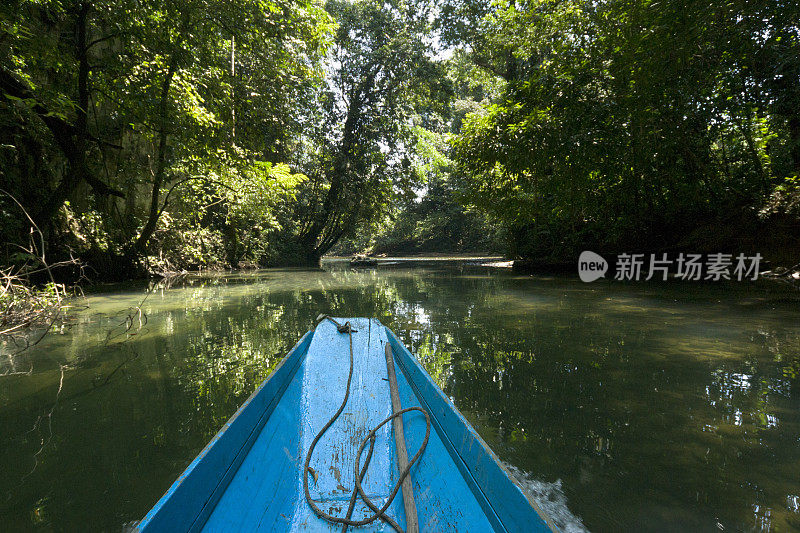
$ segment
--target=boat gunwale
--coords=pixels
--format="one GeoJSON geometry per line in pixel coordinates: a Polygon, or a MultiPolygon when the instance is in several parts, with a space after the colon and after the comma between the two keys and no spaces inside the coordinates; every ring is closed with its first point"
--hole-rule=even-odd
{"type": "Polygon", "coordinates": [[[155,526],[162,513],[171,511],[170,505],[175,505],[174,498],[185,484],[189,481],[193,474],[197,475],[204,460],[214,451],[219,450],[218,446],[246,411],[254,405],[256,399],[267,390],[270,385],[277,384],[272,396],[264,401],[264,408],[249,430],[244,429],[245,437],[229,444],[239,447],[227,465],[222,467],[224,471],[208,494],[202,499],[202,503],[194,512],[182,510],[184,515],[189,514],[193,515],[185,520],[188,524],[185,531],[196,531],[200,530],[218,502],[236,471],[247,455],[264,425],[274,410],[301,365],[316,329],[312,329],[304,334],[301,338],[272,371],[227,421],[201,451],[182,472],[140,522],[134,527],[133,531],[141,532],[155,526]],[[288,366],[291,360],[292,366],[288,366]]]}
{"type": "Polygon", "coordinates": [[[426,409],[436,430],[458,469],[465,478],[482,507],[487,506],[491,513],[486,515],[493,522],[498,522],[505,531],[515,531],[515,528],[509,528],[503,521],[496,508],[497,498],[493,497],[491,491],[487,491],[475,477],[439,418],[431,403],[436,402],[443,404],[445,415],[449,409],[456,417],[456,423],[468,432],[473,441],[479,445],[484,455],[488,456],[487,466],[494,465],[499,471],[500,476],[510,482],[518,495],[528,503],[548,529],[555,532],[559,531],[550,517],[523,489],[510,471],[505,467],[500,459],[476,431],[454,403],[434,381],[418,360],[388,326],[384,326],[389,342],[399,355],[395,360],[416,396],[426,409]],[[410,374],[407,363],[416,366],[418,376],[426,382],[427,391],[421,390],[417,382],[410,374]],[[430,398],[429,391],[434,391],[436,397],[430,398]],[[475,494],[476,489],[480,494],[475,494]]]}

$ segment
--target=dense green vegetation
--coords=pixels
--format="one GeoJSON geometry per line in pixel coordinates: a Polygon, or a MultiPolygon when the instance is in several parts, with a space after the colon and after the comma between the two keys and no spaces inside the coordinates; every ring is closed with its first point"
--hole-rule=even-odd
{"type": "Polygon", "coordinates": [[[792,2],[610,0],[602,2],[449,0],[443,4],[424,1],[212,0],[13,0],[0,6],[0,241],[0,264],[17,267],[29,261],[31,225],[15,198],[41,230],[51,262],[79,256],[97,278],[124,278],[152,271],[219,266],[310,264],[332,250],[390,252],[506,251],[511,257],[570,262],[581,249],[622,250],[760,251],[773,261],[794,264],[800,249],[800,9],[792,2]]]}
{"type": "MultiPolygon", "coordinates": [[[[786,233],[798,229],[796,203],[800,165],[800,67],[797,3],[785,2],[733,2],[611,1],[594,3],[533,1],[519,5],[514,2],[496,3],[478,25],[483,31],[467,35],[478,58],[506,80],[502,98],[481,112],[470,116],[455,144],[456,158],[470,199],[510,227],[517,256],[570,258],[583,247],[606,249],[662,249],[677,245],[727,250],[733,247],[768,246],[760,236],[768,228],[786,233]],[[794,198],[793,213],[786,209],[788,197],[794,198]]],[[[452,12],[470,15],[477,9],[468,2],[452,4],[452,12]]]]}

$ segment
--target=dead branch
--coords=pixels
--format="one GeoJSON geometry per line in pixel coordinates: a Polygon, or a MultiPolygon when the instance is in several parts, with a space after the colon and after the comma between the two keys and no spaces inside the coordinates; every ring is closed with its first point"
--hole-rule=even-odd
{"type": "Polygon", "coordinates": [[[17,245],[21,250],[25,259],[21,264],[0,270],[0,340],[12,342],[18,349],[17,354],[39,343],[56,325],[64,320],[64,312],[72,306],[66,300],[70,292],[77,293],[74,289],[57,282],[52,269],[68,266],[73,267],[78,266],[83,278],[83,269],[79,261],[71,255],[69,260],[60,261],[50,266],[46,258],[44,235],[36,223],[17,199],[7,191],[0,189],[0,193],[5,194],[18,206],[30,225],[28,246],[17,245]],[[49,282],[43,287],[36,287],[32,276],[46,272],[49,282]],[[45,328],[32,343],[29,331],[39,327],[45,328]]]}

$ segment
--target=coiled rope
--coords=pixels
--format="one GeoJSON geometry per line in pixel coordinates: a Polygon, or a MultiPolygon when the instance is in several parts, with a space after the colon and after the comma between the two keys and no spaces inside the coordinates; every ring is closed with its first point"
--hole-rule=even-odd
{"type": "Polygon", "coordinates": [[[353,330],[349,321],[341,324],[327,315],[320,315],[317,319],[317,324],[326,319],[330,321],[336,326],[339,333],[348,333],[349,339],[350,365],[345,394],[340,407],[314,438],[307,452],[303,470],[303,485],[306,501],[317,516],[329,522],[342,524],[343,533],[351,526],[355,527],[366,525],[380,519],[387,523],[399,533],[404,533],[398,523],[385,513],[400,490],[404,480],[409,474],[412,467],[423,453],[429,440],[431,424],[427,411],[420,407],[409,407],[395,412],[372,429],[362,441],[358,450],[354,467],[355,486],[352,492],[347,513],[344,518],[331,515],[320,509],[312,499],[309,490],[308,475],[316,475],[309,465],[315,448],[320,439],[334,423],[343,411],[349,398],[354,365],[352,333],[358,330],[353,330]],[[361,483],[367,470],[374,450],[375,436],[378,430],[393,419],[411,411],[419,411],[426,417],[426,434],[419,449],[400,474],[385,504],[380,509],[368,498],[363,489],[361,483]],[[374,514],[361,520],[352,520],[351,516],[355,506],[356,500],[359,496],[374,514]],[[368,442],[369,448],[363,467],[359,468],[362,453],[368,442]]]}

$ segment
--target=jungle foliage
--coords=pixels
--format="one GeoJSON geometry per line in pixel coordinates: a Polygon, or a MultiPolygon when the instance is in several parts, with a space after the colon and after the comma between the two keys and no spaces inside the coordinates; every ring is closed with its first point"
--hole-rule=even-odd
{"type": "Polygon", "coordinates": [[[573,259],[581,249],[656,251],[684,245],[708,251],[769,246],[763,237],[779,235],[771,246],[791,245],[796,263],[798,218],[785,208],[797,201],[800,166],[800,16],[796,2],[611,0],[600,2],[533,0],[522,2],[455,0],[448,2],[448,35],[452,42],[467,41],[475,63],[495,73],[505,82],[501,97],[469,116],[454,143],[459,178],[469,200],[508,227],[513,256],[533,258],[573,259]]]}
{"type": "Polygon", "coordinates": [[[326,252],[347,249],[392,253],[506,250],[512,257],[567,260],[582,248],[656,250],[679,246],[702,248],[770,246],[788,251],[787,262],[797,249],[800,191],[800,11],[794,2],[605,0],[601,1],[375,0],[10,0],[0,6],[0,261],[9,266],[28,259],[19,254],[31,235],[26,211],[44,234],[49,258],[79,257],[100,278],[126,278],[144,273],[208,267],[315,263],[326,252]]]}

